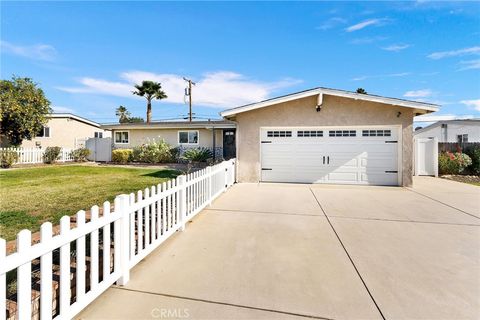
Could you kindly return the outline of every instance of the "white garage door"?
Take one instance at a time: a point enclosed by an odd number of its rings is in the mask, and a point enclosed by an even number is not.
[[[398,163],[398,127],[358,127],[340,128],[321,127],[317,128],[261,128],[261,173],[262,181],[267,182],[331,183],[340,184],[398,185],[400,181],[400,175]]]

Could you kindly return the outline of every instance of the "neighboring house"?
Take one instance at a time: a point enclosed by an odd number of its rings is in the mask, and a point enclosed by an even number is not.
[[[37,135],[36,137],[30,140],[23,140],[21,147],[25,148],[38,147],[45,148],[51,146],[56,146],[73,149],[85,146],[85,142],[88,138],[99,137],[109,137],[111,133],[100,128],[100,124],[90,120],[68,113],[53,113],[47,116],[48,122]],[[2,141],[2,146],[8,146],[8,141]]]
[[[428,126],[417,130],[414,133],[414,137],[423,138],[438,138],[438,142],[450,142],[454,143],[475,142],[480,142],[480,119],[465,119],[463,120],[457,120],[439,121]]]
[[[237,181],[242,182],[281,182],[392,185],[412,186],[413,116],[438,111],[438,106],[432,104],[324,88],[316,88],[231,109],[221,112],[222,117],[237,122]]]
[[[101,128],[112,131],[113,143],[113,148],[131,148],[154,140],[157,141],[162,139],[174,147],[181,147],[182,149],[191,148],[204,147],[215,151],[216,157],[230,158],[235,157],[235,123],[230,121],[218,120],[211,120],[209,121],[161,121],[148,123],[131,123],[102,125]]]

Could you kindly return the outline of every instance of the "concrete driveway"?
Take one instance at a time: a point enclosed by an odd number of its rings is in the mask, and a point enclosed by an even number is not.
[[[126,287],[112,287],[78,316],[83,319],[289,319],[476,319],[480,318],[480,188],[435,178],[415,179],[415,188],[277,184],[239,184],[234,186],[189,224],[185,232],[179,232],[132,270],[131,280]]]

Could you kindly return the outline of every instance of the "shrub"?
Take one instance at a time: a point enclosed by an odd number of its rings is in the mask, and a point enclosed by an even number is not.
[[[189,161],[194,162],[205,162],[209,159],[213,157],[213,155],[212,151],[207,148],[191,148],[193,149],[189,149],[184,152],[182,158]]]
[[[55,163],[59,158],[62,150],[61,147],[55,146],[53,147],[47,147],[44,152],[43,157],[43,159],[44,163],[49,164]]]
[[[10,168],[17,160],[18,162],[18,155],[16,151],[8,150],[2,150],[4,151],[0,151],[0,166],[3,168]]]
[[[444,152],[439,155],[438,163],[439,165],[439,172],[442,174],[459,174],[463,172],[466,168],[472,164],[472,160],[467,154],[459,152],[454,153],[448,152]]]
[[[480,175],[480,147],[476,146],[474,147],[466,148],[465,153],[471,157],[472,163],[467,169],[471,173],[476,175]]]
[[[74,149],[71,153],[71,156],[75,162],[83,162],[87,161],[87,158],[90,154],[90,150],[86,148],[80,148],[75,150]]]
[[[175,160],[174,151],[175,153],[175,148],[173,148],[167,143],[162,139],[157,142],[153,141],[149,142],[133,148],[133,160],[138,162],[153,163],[162,163],[171,162]]]
[[[132,161],[132,150],[130,149],[116,149],[112,151],[112,162],[123,164],[125,164],[131,161]]]

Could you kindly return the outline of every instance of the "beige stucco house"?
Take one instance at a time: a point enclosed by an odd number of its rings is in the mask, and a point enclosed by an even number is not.
[[[413,116],[438,111],[438,106],[432,104],[324,88],[316,88],[231,109],[221,112],[224,118],[235,122],[237,126],[237,181],[242,182],[281,182],[392,185],[410,186],[412,184]]]
[[[101,137],[105,138],[110,136],[110,132],[100,128],[100,124],[82,117],[68,113],[53,113],[48,116],[48,122],[38,134],[36,137],[30,140],[24,140],[20,146],[24,148],[38,147],[45,148],[51,146],[56,146],[73,149],[85,146],[85,142],[88,138]]]
[[[215,150],[214,154],[218,157],[230,158],[235,157],[235,130],[236,126],[234,122],[221,120],[211,120],[207,121],[159,121],[148,123],[130,123],[102,125],[101,128],[112,132],[112,141],[114,149],[123,148],[129,149],[150,141],[162,139],[174,147],[180,147],[184,149],[201,147]]]

